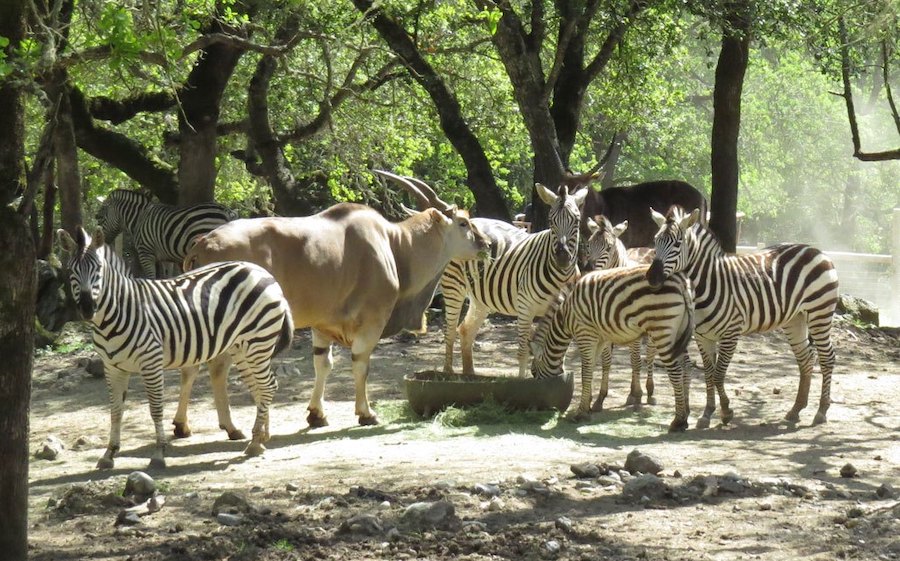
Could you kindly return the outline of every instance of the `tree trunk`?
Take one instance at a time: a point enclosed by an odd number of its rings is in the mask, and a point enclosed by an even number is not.
[[[59,109],[57,117],[58,121],[54,134],[54,148],[56,160],[56,173],[59,189],[61,224],[64,229],[74,236],[77,228],[84,226],[81,204],[82,187],[78,164],[78,152],[75,139],[67,85],[62,83],[57,92],[60,97]]]
[[[27,559],[28,485],[28,446],[32,359],[34,342],[35,289],[34,248],[26,220],[9,206],[24,188],[24,105],[21,91],[15,80],[0,81],[0,159],[0,248],[0,318],[0,404],[0,474],[0,561]],[[10,40],[5,53],[12,58],[25,34],[25,1],[13,0],[0,3],[0,35]]]
[[[500,190],[496,183],[490,164],[478,139],[471,130],[463,115],[461,106],[453,93],[428,62],[424,59],[408,33],[393,19],[387,16],[382,7],[373,7],[372,0],[352,0],[360,12],[368,15],[373,26],[389,46],[402,60],[411,75],[430,96],[438,113],[442,130],[463,160],[467,170],[467,184],[476,199],[477,215],[510,221],[511,215]]]
[[[46,259],[52,251],[55,231],[54,224],[54,213],[57,191],[54,174],[51,172],[47,176],[42,213],[43,218],[41,236],[36,258],[42,259]]]
[[[709,226],[717,236],[725,251],[734,252],[736,248],[736,217],[739,175],[738,143],[740,127],[741,96],[744,77],[748,62],[750,39],[750,26],[749,7],[744,1],[729,4],[719,58],[717,63],[713,96],[714,112],[711,140],[711,164],[712,188],[710,205],[711,215]]]

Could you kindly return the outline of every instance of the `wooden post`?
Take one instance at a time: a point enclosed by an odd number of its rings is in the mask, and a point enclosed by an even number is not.
[[[892,304],[889,313],[889,317],[882,323],[888,323],[895,326],[900,326],[900,208],[893,208],[893,232],[891,249],[892,263],[892,281],[891,300]]]

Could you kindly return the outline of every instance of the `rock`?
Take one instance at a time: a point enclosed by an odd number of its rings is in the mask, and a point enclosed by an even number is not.
[[[635,475],[638,473],[658,475],[663,469],[662,463],[657,459],[637,449],[633,449],[628,455],[624,467],[629,473]]]
[[[125,496],[133,495],[139,497],[146,498],[152,496],[156,490],[156,484],[152,477],[141,471],[135,471],[127,476],[124,493]]]
[[[419,526],[435,526],[455,515],[455,510],[453,504],[444,500],[433,502],[419,502],[409,505],[402,514],[402,520],[409,524]]]
[[[621,479],[617,476],[609,475],[600,476],[597,480],[598,484],[605,487],[617,485],[621,484]]]
[[[299,491],[299,486],[293,483],[287,483],[286,486],[286,490],[289,492],[295,492]]]
[[[739,477],[735,474],[726,474],[725,476],[718,478],[718,489],[724,492],[734,494],[739,494],[744,492],[746,488],[741,482]]]
[[[573,523],[571,519],[565,516],[561,516],[555,520],[555,527],[560,530],[567,534],[572,534],[574,531],[574,527]]]
[[[501,498],[497,497],[492,497],[486,504],[484,507],[486,511],[495,512],[502,511],[505,506],[505,502]]]
[[[473,493],[480,495],[490,497],[498,496],[501,494],[501,490],[498,485],[490,484],[482,484],[480,483],[473,486]]]
[[[556,540],[548,540],[542,544],[542,548],[547,554],[555,555],[559,553],[561,549],[560,543]]]
[[[143,524],[138,513],[132,512],[121,511],[117,517],[115,524],[116,526],[125,525],[129,526]]]
[[[371,536],[380,535],[383,531],[383,525],[380,519],[375,515],[366,513],[362,513],[354,516],[349,519],[344,521],[337,530],[341,533],[346,533],[363,534]]]
[[[472,533],[485,532],[487,529],[487,525],[483,522],[473,520],[462,522],[462,530],[466,533]]]
[[[65,446],[59,438],[53,435],[49,435],[44,441],[40,449],[35,454],[35,458],[55,461],[65,448]]]
[[[94,357],[90,359],[84,369],[94,378],[104,378],[105,372],[103,361],[99,358]]]
[[[390,501],[384,501],[380,503],[379,503],[378,507],[382,510],[389,510],[392,506]]]
[[[213,517],[223,512],[240,513],[247,513],[252,511],[253,509],[244,497],[234,492],[225,492],[215,500],[212,509]]]
[[[857,507],[851,507],[847,513],[847,518],[858,518],[863,516],[864,512],[861,508]]]
[[[877,306],[871,302],[867,300],[847,294],[840,294],[837,305],[836,312],[841,315],[848,315],[852,318],[867,324],[879,326],[879,311]]]
[[[645,474],[631,479],[625,483],[622,493],[623,496],[632,500],[640,500],[641,496],[646,496],[651,499],[659,499],[671,495],[671,487],[658,477],[651,474]]]
[[[88,436],[80,436],[75,442],[73,446],[73,450],[80,450],[94,448],[100,444],[92,438]]]
[[[579,480],[575,482],[574,488],[582,490],[588,490],[593,489],[597,486],[592,481],[586,480]]]
[[[225,526],[231,526],[231,527],[240,525],[244,518],[240,515],[223,512],[219,512],[216,516],[216,521]]]
[[[576,478],[588,478],[592,479],[598,477],[600,474],[600,468],[598,465],[589,463],[583,463],[579,464],[574,464],[570,465],[570,469]]]
[[[851,464],[847,462],[840,470],[840,476],[844,478],[852,478],[856,476],[858,472],[856,468]]]
[[[883,483],[875,492],[876,496],[880,499],[891,499],[896,496],[896,492],[894,488],[888,483]]]

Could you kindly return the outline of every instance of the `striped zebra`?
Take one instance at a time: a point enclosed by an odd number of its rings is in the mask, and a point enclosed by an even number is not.
[[[716,391],[719,397],[723,425],[734,417],[724,387],[724,378],[740,335],[783,328],[797,360],[800,372],[800,381],[795,404],[785,418],[793,423],[799,421],[799,413],[807,404],[815,360],[813,346],[817,353],[822,376],[822,391],[814,423],[824,423],[830,403],[830,385],[835,359],[831,338],[831,329],[838,296],[838,279],[832,261],[820,251],[803,244],[781,244],[747,255],[726,255],[710,229],[698,223],[699,209],[687,214],[679,207],[672,207],[665,216],[653,210],[653,218],[660,228],[655,238],[656,256],[648,273],[648,279],[655,287],[670,275],[681,271],[691,279],[695,293],[696,311],[696,337],[704,365],[707,399],[706,409],[696,425],[700,428],[708,427],[716,406]]]
[[[219,226],[238,217],[233,211],[215,203],[205,203],[183,207],[178,207],[154,202],[145,194],[135,191],[119,189],[111,192],[101,205],[96,218],[105,235],[105,239],[111,242],[124,231],[129,233],[135,256],[143,275],[148,278],[156,278],[156,262],[173,262],[180,266],[194,238],[207,233]]]
[[[628,344],[646,335],[658,352],[674,390],[676,415],[669,428],[669,432],[686,430],[689,410],[688,397],[689,379],[684,373],[682,357],[693,332],[693,304],[687,279],[681,274],[671,275],[659,287],[653,288],[646,279],[648,265],[596,271],[586,274],[559,296],[538,327],[532,346],[533,355],[532,373],[536,378],[563,375],[563,361],[570,342],[575,341],[581,363],[581,395],[576,418],[588,417],[591,410],[592,381],[598,352],[614,344]],[[601,392],[604,396],[608,389],[608,368],[604,368]]]
[[[476,334],[490,312],[517,317],[517,333],[519,377],[527,377],[529,356],[528,342],[531,338],[533,318],[542,314],[564,284],[578,274],[577,261],[580,209],[588,190],[582,190],[575,195],[569,195],[567,187],[562,186],[558,195],[538,183],[535,188],[542,200],[549,205],[549,229],[533,234],[512,232],[513,227],[495,220],[480,219],[475,225],[492,239],[492,259],[485,261],[450,262],[442,275],[441,284],[445,305],[445,357],[444,372],[453,373],[453,349],[463,302],[468,298],[469,305],[464,321],[458,328],[464,374],[474,374],[473,347]]]
[[[101,469],[114,468],[114,457],[119,449],[123,406],[130,373],[141,373],[156,433],[156,447],[151,458],[150,467],[165,467],[166,436],[162,424],[163,369],[182,368],[195,375],[198,364],[209,361],[211,376],[224,378],[233,359],[258,408],[252,440],[244,452],[251,456],[262,454],[269,436],[269,406],[277,386],[270,367],[273,356],[289,345],[293,331],[291,312],[275,279],[261,267],[243,262],[228,262],[213,264],[170,279],[161,280],[133,279],[122,273],[124,264],[104,242],[103,230],[98,230],[92,240],[80,227],[75,241],[65,230],[58,230],[59,243],[72,255],[69,264],[72,294],[83,316],[94,324],[94,346],[104,363],[111,404],[111,424],[108,448],[96,466]],[[217,394],[216,405],[223,423],[222,402]],[[230,424],[225,396],[226,422]]]
[[[583,245],[581,266],[584,271],[613,269],[620,267],[631,267],[642,263],[632,258],[632,250],[627,250],[620,238],[629,225],[627,220],[614,227],[606,216],[598,215],[598,222],[588,217],[586,224],[590,235]],[[646,345],[646,357],[642,360],[642,338],[632,341],[629,345],[629,358],[632,369],[631,388],[625,405],[640,405],[643,393],[640,382],[643,365],[646,364],[647,373],[646,378],[647,404],[656,404],[654,395],[653,364],[656,352],[652,344]],[[608,393],[608,377],[612,360],[612,345],[604,345],[601,350],[602,383],[600,392],[590,411],[601,412]]]

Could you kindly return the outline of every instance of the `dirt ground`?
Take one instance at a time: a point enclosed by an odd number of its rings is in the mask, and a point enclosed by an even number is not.
[[[140,380],[133,376],[116,469],[102,472],[93,469],[109,435],[106,385],[77,364],[93,352],[76,337],[69,353],[43,353],[35,360],[30,447],[36,452],[51,434],[67,446],[55,460],[33,459],[30,468],[30,558],[35,560],[452,559],[691,560],[900,559],[900,410],[900,344],[895,333],[844,326],[836,332],[837,359],[828,424],[811,426],[821,382],[815,378],[809,406],[796,427],[781,420],[793,403],[798,377],[792,353],[780,333],[743,338],[726,381],[736,416],[728,427],[692,428],[704,400],[701,371],[693,368],[691,429],[681,434],[666,434],[675,407],[665,374],[657,367],[656,406],[625,407],[629,374],[626,350],[616,351],[607,410],[577,424],[549,411],[457,426],[445,416],[420,420],[406,406],[402,376],[443,365],[443,347],[438,318],[423,337],[404,335],[383,341],[373,357],[368,393],[382,422],[379,426],[359,427],[353,414],[353,386],[347,350],[337,351],[335,370],[325,391],[330,426],[309,431],[304,418],[314,379],[308,334],[297,334],[292,349],[277,360],[282,367],[271,419],[273,437],[264,456],[248,459],[241,454],[246,442],[229,442],[217,426],[208,380],[198,378],[191,409],[192,436],[169,445],[166,470],[151,472],[165,505],[135,525],[115,523],[121,510],[130,504],[121,496],[129,473],[147,469],[154,434]],[[515,374],[514,325],[498,317],[480,334],[475,361],[483,373]],[[656,485],[629,495],[634,478],[620,470],[634,448],[659,459],[663,467]],[[255,413],[250,397],[235,377],[230,385],[235,422],[248,433]],[[223,512],[238,514],[228,520],[213,515],[214,502],[230,491],[244,498]],[[173,416],[177,399],[177,375],[168,376],[166,417]],[[435,520],[405,513],[416,502],[434,503]],[[571,467],[582,464],[597,466],[578,478]],[[858,470],[855,477],[841,477],[841,468],[849,463]],[[566,368],[577,371],[577,358],[571,349]]]

